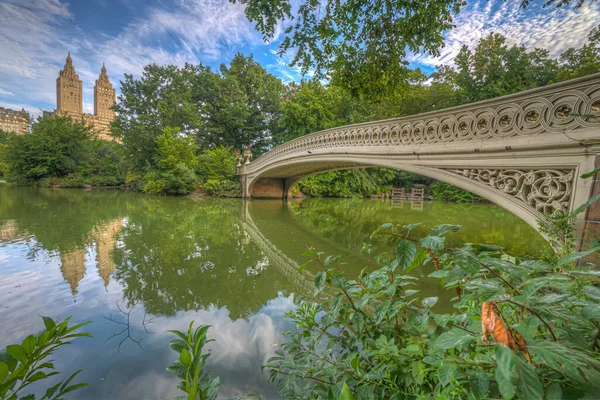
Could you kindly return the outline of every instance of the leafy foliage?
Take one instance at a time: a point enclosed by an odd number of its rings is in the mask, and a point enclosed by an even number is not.
[[[366,94],[373,99],[396,89],[408,81],[409,72],[407,57],[407,51],[415,53],[424,52],[436,56],[444,43],[442,33],[452,28],[453,17],[466,3],[461,0],[424,0],[408,2],[384,2],[368,0],[355,0],[343,2],[319,1],[300,1],[297,5],[289,0],[279,0],[266,2],[257,0],[232,0],[246,5],[245,11],[248,20],[255,23],[256,28],[268,42],[274,37],[278,24],[286,25],[285,36],[280,44],[279,54],[294,51],[291,66],[299,65],[303,73],[314,72],[317,78],[327,78],[355,94]],[[558,6],[569,4],[571,0],[547,1]],[[525,8],[529,2],[525,0],[520,5]],[[584,0],[578,0],[577,5],[583,4]]]
[[[175,330],[170,331],[178,337],[170,342],[169,347],[179,354],[179,359],[174,362],[174,364],[167,369],[183,380],[177,387],[187,393],[187,397],[179,397],[176,399],[200,400],[212,400],[216,399],[220,386],[220,381],[218,377],[212,378],[210,372],[205,372],[206,360],[210,354],[203,354],[204,345],[214,340],[207,340],[206,335],[210,325],[202,325],[193,330],[194,321],[192,321],[189,326],[187,333]]]
[[[23,184],[37,184],[44,186],[81,187],[85,185],[102,186],[123,184],[127,166],[122,159],[121,149],[119,144],[96,139],[89,126],[82,122],[75,121],[68,117],[53,116],[51,117],[40,117],[32,126],[32,133],[25,135],[8,135],[5,144],[0,143],[2,147],[3,161],[6,165],[5,170],[8,180]]]
[[[398,236],[395,252],[378,255],[382,268],[369,272],[365,270],[354,281],[345,277],[339,257],[308,253],[323,269],[314,276],[316,289],[312,297],[297,298],[297,309],[287,314],[296,324],[296,329],[287,333],[288,340],[267,364],[271,380],[277,381],[282,396],[321,398],[339,396],[345,384],[357,398],[504,398],[539,399],[552,396],[577,398],[598,393],[600,378],[600,293],[600,275],[595,271],[584,271],[573,268],[576,260],[600,248],[563,257],[553,264],[535,260],[523,260],[507,255],[497,246],[468,244],[461,248],[445,249],[445,235],[461,228],[456,225],[440,225],[432,229],[430,235],[419,240],[410,236],[415,226],[399,226],[384,224],[377,231]],[[431,262],[437,269],[428,277],[440,280],[446,289],[455,290],[457,295],[452,301],[455,313],[436,313],[437,297],[419,298],[412,286],[420,280],[409,272]]]
[[[70,340],[79,337],[91,337],[90,333],[76,333],[75,331],[89,323],[69,325],[70,317],[58,323],[47,317],[42,317],[46,329],[38,335],[28,335],[21,344],[7,345],[5,352],[0,353],[0,399],[16,400],[21,392],[34,382],[59,374],[55,369],[52,360],[47,360],[57,348],[70,343]],[[89,385],[85,383],[70,384],[81,371],[79,370],[63,381],[59,382],[46,390],[45,394],[40,399],[62,400],[66,394]],[[35,399],[33,393],[19,398],[31,400]]]
[[[430,186],[431,192],[433,196],[436,200],[459,202],[459,203],[466,202],[471,202],[482,198],[472,193],[462,189],[443,182],[436,182]]]

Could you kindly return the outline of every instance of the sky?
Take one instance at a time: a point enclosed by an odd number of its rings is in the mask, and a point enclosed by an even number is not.
[[[56,80],[69,50],[78,75],[83,82],[83,112],[93,113],[93,88],[103,62],[107,67],[109,78],[119,94],[119,83],[125,73],[139,77],[145,64],[166,64],[202,63],[215,67],[229,62],[236,53],[250,54],[271,73],[285,81],[299,81],[302,77],[298,68],[288,66],[292,53],[279,58],[276,54],[282,35],[280,28],[269,43],[265,43],[261,36],[245,18],[243,4],[233,4],[224,0],[0,0],[0,106],[19,110],[23,108],[37,116],[41,109],[56,109]],[[558,9],[554,7],[542,8],[544,0],[531,0],[531,6],[524,10],[518,7],[519,0],[468,0],[466,5],[454,19],[455,28],[444,33],[445,45],[439,57],[423,54],[410,54],[411,67],[420,67],[426,72],[432,72],[436,65],[449,64],[463,45],[474,47],[478,40],[493,31],[506,35],[508,42],[532,48],[537,47],[547,48],[554,57],[570,47],[578,47],[584,44],[588,32],[600,22],[600,2],[589,0],[580,10],[571,5]]]

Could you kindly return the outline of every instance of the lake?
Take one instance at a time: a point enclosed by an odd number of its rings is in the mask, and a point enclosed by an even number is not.
[[[383,236],[370,240],[370,234],[386,221],[401,224],[424,222],[413,235],[424,235],[438,223],[461,224],[462,230],[448,235],[446,243],[450,247],[469,242],[503,245],[509,254],[533,257],[551,251],[544,239],[519,218],[493,204],[453,204],[449,203],[339,199],[306,199],[287,202],[270,200],[159,198],[121,190],[58,190],[0,185],[0,348],[43,330],[42,315],[58,319],[72,316],[72,322],[92,321],[84,330],[93,334],[94,338],[80,338],[55,353],[55,364],[62,378],[84,367],[77,380],[88,382],[90,387],[71,393],[70,399],[166,399],[183,394],[177,388],[178,378],[165,370],[177,357],[167,346],[173,335],[168,330],[185,330],[192,320],[197,324],[210,324],[209,337],[217,340],[210,347],[209,369],[221,378],[222,398],[257,392],[268,398],[278,398],[276,387],[267,383],[266,375],[260,368],[283,341],[283,333],[292,327],[283,314],[293,308],[294,295],[311,290],[312,276],[317,270],[312,264],[300,275],[297,267],[308,260],[301,256],[309,245],[327,254],[341,254],[347,273],[356,275],[363,267],[374,267],[374,261],[360,250],[364,242],[373,244],[374,254],[393,248],[393,238]],[[432,280],[421,281],[422,296],[453,297]],[[39,394],[54,382],[50,378],[37,388]],[[425,278],[428,268],[412,272]]]

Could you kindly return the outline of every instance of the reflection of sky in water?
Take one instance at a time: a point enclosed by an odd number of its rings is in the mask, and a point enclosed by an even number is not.
[[[238,395],[258,392],[272,398],[277,397],[276,386],[267,384],[266,375],[260,368],[273,353],[282,340],[282,334],[293,326],[284,317],[284,313],[293,307],[293,296],[280,294],[245,319],[232,320],[226,307],[211,306],[197,311],[178,312],[175,316],[163,317],[159,316],[146,325],[149,334],[142,328],[143,306],[135,306],[131,312],[131,336],[143,346],[144,352],[132,341],[126,340],[121,347],[121,354],[117,350],[118,344],[126,335],[115,337],[104,343],[112,335],[121,331],[123,326],[102,317],[111,317],[117,321],[126,321],[126,316],[120,313],[116,306],[117,300],[126,311],[122,300],[121,285],[113,280],[105,287],[96,265],[94,250],[90,247],[86,253],[85,274],[78,284],[77,292],[73,297],[69,286],[60,274],[60,259],[47,254],[39,254],[35,259],[27,261],[27,270],[22,267],[30,248],[26,244],[0,245],[0,320],[4,321],[0,343],[1,347],[22,340],[26,335],[43,330],[42,315],[60,319],[72,315],[72,322],[94,321],[84,329],[93,334],[95,339],[77,338],[73,344],[56,352],[56,367],[64,376],[84,367],[78,379],[89,383],[90,387],[73,393],[69,398],[96,399],[116,398],[125,399],[165,399],[182,393],[176,388],[178,380],[165,369],[176,359],[176,354],[166,346],[174,337],[168,330],[186,330],[190,322],[212,325],[208,337],[217,340],[206,347],[212,351],[208,361],[212,374],[221,378],[221,395],[226,398]],[[45,381],[44,386],[49,387],[52,381]]]

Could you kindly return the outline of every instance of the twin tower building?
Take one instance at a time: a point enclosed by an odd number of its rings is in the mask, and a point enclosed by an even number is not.
[[[112,108],[116,101],[116,92],[109,80],[104,63],[101,69],[100,75],[95,84],[94,89],[94,114],[83,113],[82,104],[82,82],[75,70],[70,54],[66,57],[66,62],[57,79],[56,83],[57,105],[57,114],[69,116],[74,119],[81,119],[91,125],[101,139],[112,140],[110,133],[110,125],[114,120],[115,114]]]

